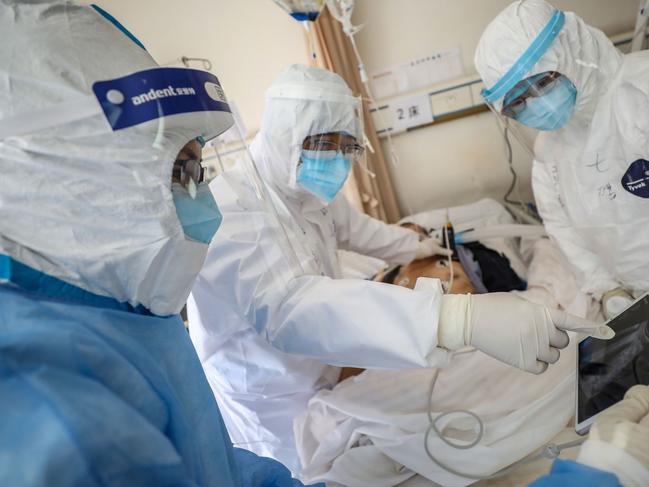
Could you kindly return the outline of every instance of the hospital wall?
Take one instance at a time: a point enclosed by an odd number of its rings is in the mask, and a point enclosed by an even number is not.
[[[234,100],[249,131],[253,133],[259,128],[264,102],[264,92],[280,71],[292,63],[307,63],[308,57],[303,28],[270,0],[99,0],[98,4],[110,11],[141,39],[154,58],[161,64],[172,62],[182,56],[210,58],[230,100]],[[493,116],[485,113],[419,129],[393,137],[402,164],[391,168],[396,191],[403,213],[466,203],[487,196],[501,198],[512,180],[505,160],[505,147]],[[482,30],[511,0],[356,0],[354,21],[366,26],[357,36],[359,47],[369,71],[457,46],[461,46],[466,73],[474,73],[473,55]],[[610,35],[632,30],[639,0],[554,0],[555,6],[578,14]],[[519,193],[523,199],[530,199],[531,156],[514,142],[514,164],[520,178]]]
[[[258,130],[263,109],[265,90],[283,69],[293,63],[308,63],[308,56],[303,27],[270,0],[97,0],[97,4],[109,11],[140,39],[157,62],[163,64],[175,61],[182,56],[209,58],[213,65],[213,71],[219,78],[229,99],[234,101],[249,132],[253,133]]]
[[[506,192],[511,180],[505,157],[505,147],[494,118],[489,112],[449,122],[437,124],[395,136],[394,141],[400,160],[400,166],[391,168],[399,202],[403,212],[407,215],[409,207],[415,212],[427,209],[467,203],[485,196],[500,198]],[[509,4],[511,0],[357,0],[353,21],[365,24],[365,28],[357,35],[358,44],[368,70],[385,67],[458,46],[462,49],[466,73],[474,73],[473,55],[481,34],[490,21]],[[634,29],[639,0],[550,0],[556,7],[579,14],[589,23],[612,35]],[[528,200],[532,197],[530,184],[531,156],[518,145],[514,143],[514,165],[520,178],[519,193]]]

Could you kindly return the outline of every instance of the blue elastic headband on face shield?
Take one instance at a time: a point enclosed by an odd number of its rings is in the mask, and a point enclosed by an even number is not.
[[[503,97],[517,84],[525,77],[547,51],[561,31],[565,23],[565,14],[557,9],[546,25],[529,47],[507,72],[507,73],[496,82],[492,88],[483,90],[481,94],[486,101],[491,104]]]
[[[147,52],[147,50],[141,41],[136,37],[118,21],[118,20],[105,10],[95,4],[91,4],[90,6],[103,17],[111,23],[123,33],[131,40],[137,45]]]

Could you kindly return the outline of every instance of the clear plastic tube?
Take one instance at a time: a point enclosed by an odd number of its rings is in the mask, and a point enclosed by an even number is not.
[[[505,224],[507,225],[496,225],[472,230],[468,230],[455,234],[455,244],[461,244],[478,241],[483,239],[492,238],[507,238],[520,237],[539,238],[547,235],[545,228],[541,225]]]

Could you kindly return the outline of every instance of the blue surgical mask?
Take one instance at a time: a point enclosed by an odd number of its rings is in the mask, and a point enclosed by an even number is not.
[[[207,183],[203,183],[199,184],[196,190],[195,198],[192,198],[188,190],[178,183],[173,183],[171,189],[177,215],[186,236],[191,239],[202,243],[209,244],[220,225],[222,220],[222,215],[211,192]]]
[[[303,150],[301,153],[301,163],[298,170],[297,181],[301,186],[313,194],[325,203],[330,203],[343,186],[350,172],[352,156],[347,156],[335,151],[321,151]]]
[[[561,76],[556,80],[555,85],[549,92],[539,97],[531,97],[526,100],[526,106],[522,112],[515,117],[517,121],[527,126],[544,131],[550,131],[559,129],[565,125],[570,119],[574,113],[577,95],[577,90],[573,83],[565,76]]]

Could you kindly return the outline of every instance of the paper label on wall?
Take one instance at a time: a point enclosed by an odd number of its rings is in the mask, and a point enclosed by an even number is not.
[[[392,127],[395,132],[402,131],[414,127],[427,124],[433,122],[432,106],[431,108],[430,98],[427,93],[397,100],[390,104],[390,109],[392,116]]]
[[[371,80],[375,97],[379,99],[393,96],[464,76],[465,73],[461,48],[457,47],[395,65],[371,71]]]

